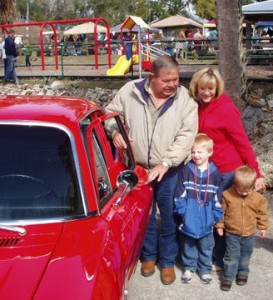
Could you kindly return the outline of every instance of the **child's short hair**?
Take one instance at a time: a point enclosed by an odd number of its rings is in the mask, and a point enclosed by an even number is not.
[[[236,187],[243,189],[250,189],[254,186],[257,176],[255,171],[253,168],[246,166],[242,166],[238,168],[237,168],[234,175],[233,182]]]
[[[207,134],[202,133],[198,133],[195,138],[192,148],[195,146],[199,146],[205,148],[208,152],[212,152],[213,150],[213,140],[206,135]]]

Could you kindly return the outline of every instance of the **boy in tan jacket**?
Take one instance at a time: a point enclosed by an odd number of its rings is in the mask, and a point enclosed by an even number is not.
[[[256,172],[251,168],[243,165],[236,170],[233,181],[233,186],[224,192],[223,195],[222,205],[224,217],[220,223],[216,224],[217,231],[220,236],[222,236],[225,230],[226,239],[226,250],[224,258],[224,273],[221,282],[220,290],[229,291],[236,276],[236,285],[245,285],[247,282],[249,270],[249,263],[254,247],[254,234],[257,228],[259,229],[261,237],[265,237],[269,224],[267,209],[268,201],[259,193],[255,191],[254,186],[256,178]]]

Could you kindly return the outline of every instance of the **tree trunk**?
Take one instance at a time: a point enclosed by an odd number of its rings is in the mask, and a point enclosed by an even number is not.
[[[15,14],[16,0],[0,0],[0,23],[5,24],[3,23],[7,23],[14,18]]]
[[[243,109],[245,105],[244,97],[246,93],[245,64],[246,66],[244,52],[242,41],[242,27],[241,0],[216,0],[217,10],[217,22],[218,34],[219,56],[220,61],[219,66],[220,71],[224,79],[227,92],[239,109]]]

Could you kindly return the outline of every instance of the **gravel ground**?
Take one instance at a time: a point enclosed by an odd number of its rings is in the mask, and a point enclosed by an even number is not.
[[[191,283],[187,284],[183,284],[180,279],[182,274],[181,265],[177,264],[175,267],[176,271],[176,281],[172,284],[168,286],[163,285],[160,280],[160,273],[158,268],[153,276],[146,278],[140,275],[140,262],[138,265],[135,273],[128,286],[128,300],[186,300],[190,299],[194,300],[225,299],[231,300],[236,299],[245,300],[249,299],[262,300],[267,300],[272,299],[273,265],[273,195],[273,191],[270,191],[265,194],[269,202],[269,212],[271,225],[265,238],[261,239],[257,232],[254,252],[251,259],[250,268],[249,281],[246,286],[238,286],[234,283],[230,291],[228,292],[221,291],[219,287],[220,282],[218,276],[214,273],[212,283],[208,285],[202,284],[196,273]]]

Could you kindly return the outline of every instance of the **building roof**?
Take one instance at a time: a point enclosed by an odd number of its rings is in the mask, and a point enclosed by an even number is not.
[[[245,17],[246,20],[258,22],[256,21],[268,21],[273,20],[273,0],[269,0],[267,1],[259,2],[242,6],[242,12]]]
[[[203,25],[193,20],[180,15],[174,15],[176,16],[171,16],[159,21],[155,22],[149,26],[159,28],[175,27],[177,28],[186,27],[197,27],[202,28],[203,26]]]

